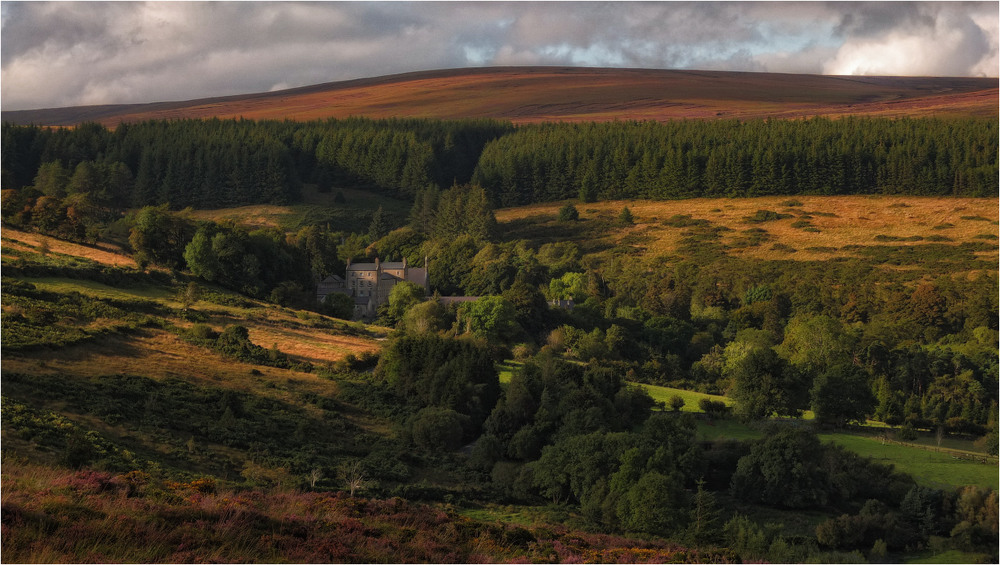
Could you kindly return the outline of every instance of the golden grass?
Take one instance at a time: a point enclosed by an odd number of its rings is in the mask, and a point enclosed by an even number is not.
[[[112,374],[132,374],[156,379],[179,378],[191,383],[257,393],[261,392],[260,382],[270,381],[296,383],[297,388],[330,394],[336,390],[336,383],[308,373],[241,363],[225,357],[217,352],[185,342],[175,335],[165,331],[151,330],[142,335],[122,336],[106,336],[81,344],[73,345],[42,353],[34,352],[20,352],[3,356],[4,371],[33,375],[74,375],[84,377],[93,377]],[[251,369],[255,369],[262,374],[251,376]],[[273,391],[280,396],[279,389],[264,389]]]
[[[723,243],[730,244],[740,237],[742,232],[751,228],[765,229],[772,239],[758,246],[728,250],[732,255],[762,259],[820,260],[848,254],[840,248],[849,245],[914,245],[930,243],[926,238],[937,235],[951,238],[953,246],[963,242],[984,241],[975,236],[983,234],[998,235],[998,208],[996,199],[974,198],[945,198],[902,196],[772,196],[759,198],[717,199],[704,198],[666,201],[631,200],[575,204],[583,220],[601,217],[615,217],[627,205],[636,220],[635,226],[619,229],[606,235],[607,242],[618,243],[625,235],[640,234],[652,239],[641,244],[644,253],[652,256],[675,253],[683,233],[691,229],[666,226],[661,222],[675,215],[686,214],[735,231],[723,233]],[[496,216],[499,223],[536,216],[549,216],[554,223],[557,211],[564,203],[548,203],[498,210]],[[743,219],[761,209],[792,215],[792,218],[760,223],[746,223]],[[791,226],[802,214],[814,212],[808,222],[820,232],[811,232]],[[921,241],[877,241],[879,235],[895,238],[924,237]],[[776,242],[796,249],[794,253],[771,249]],[[802,206],[786,206],[781,203],[792,200],[802,202]],[[838,249],[833,253],[811,250],[830,247]],[[980,254],[988,257],[997,257],[997,251]],[[815,212],[834,215],[822,216]]]
[[[197,221],[212,221],[217,222],[232,221],[236,224],[253,228],[261,228],[278,227],[280,218],[296,215],[295,210],[290,206],[268,205],[250,205],[245,206],[212,210],[197,210],[187,213],[189,217]]]
[[[130,267],[137,267],[135,261],[115,246],[108,244],[100,244],[96,246],[89,246],[60,240],[43,235],[8,228],[3,228],[2,236],[15,241],[3,243],[11,246],[27,250],[37,250],[44,240],[51,252],[80,257],[108,265]]]
[[[308,329],[293,329],[285,328],[256,326],[249,328],[251,342],[268,348],[273,344],[277,345],[278,349],[293,358],[317,364],[335,362],[351,354],[358,355],[364,353],[378,352],[380,345],[371,339],[337,334],[324,330],[312,328]]]

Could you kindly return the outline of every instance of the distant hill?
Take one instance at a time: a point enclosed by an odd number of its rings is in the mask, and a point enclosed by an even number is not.
[[[288,119],[295,120],[350,117],[499,118],[516,122],[705,119],[728,118],[800,118],[814,116],[868,115],[889,116],[998,116],[998,80],[994,78],[914,77],[865,77],[705,71],[544,67],[498,67],[418,72],[329,83],[272,92],[183,101],[142,104],[89,106],[2,112],[2,119],[11,123],[45,125],[72,125],[91,120],[107,125],[153,119],[208,118]]]

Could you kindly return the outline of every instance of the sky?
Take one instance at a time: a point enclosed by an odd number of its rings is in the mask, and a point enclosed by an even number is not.
[[[303,2],[3,2],[0,38],[0,106],[5,110],[178,100],[268,91],[327,82],[423,70],[484,66],[539,65],[719,70],[846,75],[998,76],[999,2]]]

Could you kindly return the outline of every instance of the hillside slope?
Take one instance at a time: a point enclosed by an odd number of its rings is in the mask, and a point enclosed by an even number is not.
[[[516,122],[702,119],[863,115],[896,116],[998,116],[998,81],[993,78],[903,77],[857,77],[706,71],[540,67],[501,67],[428,71],[329,83],[273,92],[184,101],[143,104],[93,106],[2,112],[3,120],[20,124],[71,125],[90,120],[107,125],[153,119],[210,118],[286,119],[301,120],[350,117],[501,118]]]

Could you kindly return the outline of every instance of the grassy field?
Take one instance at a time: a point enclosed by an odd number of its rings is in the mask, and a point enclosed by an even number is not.
[[[905,563],[920,564],[956,564],[979,563],[988,563],[989,556],[985,554],[971,553],[955,550],[942,551],[944,552],[927,551],[922,556],[906,560]]]
[[[190,213],[190,217],[197,220],[218,222],[229,221],[252,228],[276,227],[285,231],[294,231],[310,225],[328,226],[336,231],[365,232],[370,224],[372,214],[381,206],[394,226],[404,225],[411,203],[384,196],[372,191],[334,188],[330,193],[319,193],[313,185],[306,185],[303,189],[302,203],[284,206],[272,205],[252,205],[212,210],[198,210]],[[346,202],[336,203],[335,199],[338,190],[343,193]]]
[[[725,252],[733,256],[775,260],[824,260],[839,257],[859,256],[873,249],[897,249],[935,244],[957,249],[963,244],[984,247],[974,252],[975,257],[993,261],[998,259],[996,242],[1000,234],[997,205],[995,199],[844,196],[776,196],[738,199],[693,199],[670,201],[631,200],[576,204],[582,220],[571,226],[556,221],[557,210],[565,203],[549,203],[498,210],[496,216],[507,239],[531,238],[536,244],[569,239],[590,250],[621,245],[631,246],[636,252],[651,256],[676,254],[692,230],[691,222],[701,221],[705,226],[723,228],[721,243]],[[635,226],[606,229],[626,205],[635,219]],[[749,221],[761,209],[785,216],[774,220],[759,222]]]
[[[42,247],[47,247],[50,253],[86,259],[103,264],[125,267],[136,267],[136,263],[130,256],[123,253],[121,249],[109,244],[103,244],[95,246],[84,245],[60,240],[43,235],[4,227],[3,232],[3,247],[5,253],[14,250],[24,252],[38,253]]]
[[[732,405],[732,400],[724,396],[712,395],[674,388],[638,383],[641,387],[645,389],[655,401],[664,403],[669,410],[670,408],[670,399],[675,396],[679,396],[684,400],[684,404],[680,411],[687,412],[699,412],[703,411],[699,407],[699,402],[704,398],[725,403],[728,407]]]
[[[931,451],[922,446],[884,443],[876,436],[850,432],[820,433],[819,438],[825,442],[832,442],[843,446],[851,451],[884,463],[891,463],[899,470],[912,476],[920,484],[940,488],[952,488],[970,484],[997,489],[1000,475],[995,457],[989,458],[987,463],[959,458],[972,450],[972,441],[951,440],[952,449],[944,447],[939,451]],[[732,419],[698,420],[698,433],[703,440],[713,441],[723,439],[745,440],[762,438],[764,434],[760,430]]]
[[[919,483],[936,487],[956,487],[964,485],[975,485],[997,489],[1000,476],[995,458],[990,458],[988,463],[984,463],[957,458],[953,452],[946,451],[936,452],[921,447],[882,443],[876,438],[843,433],[819,435],[821,439],[842,445],[852,451],[884,463],[892,463],[897,469],[913,476]]]

